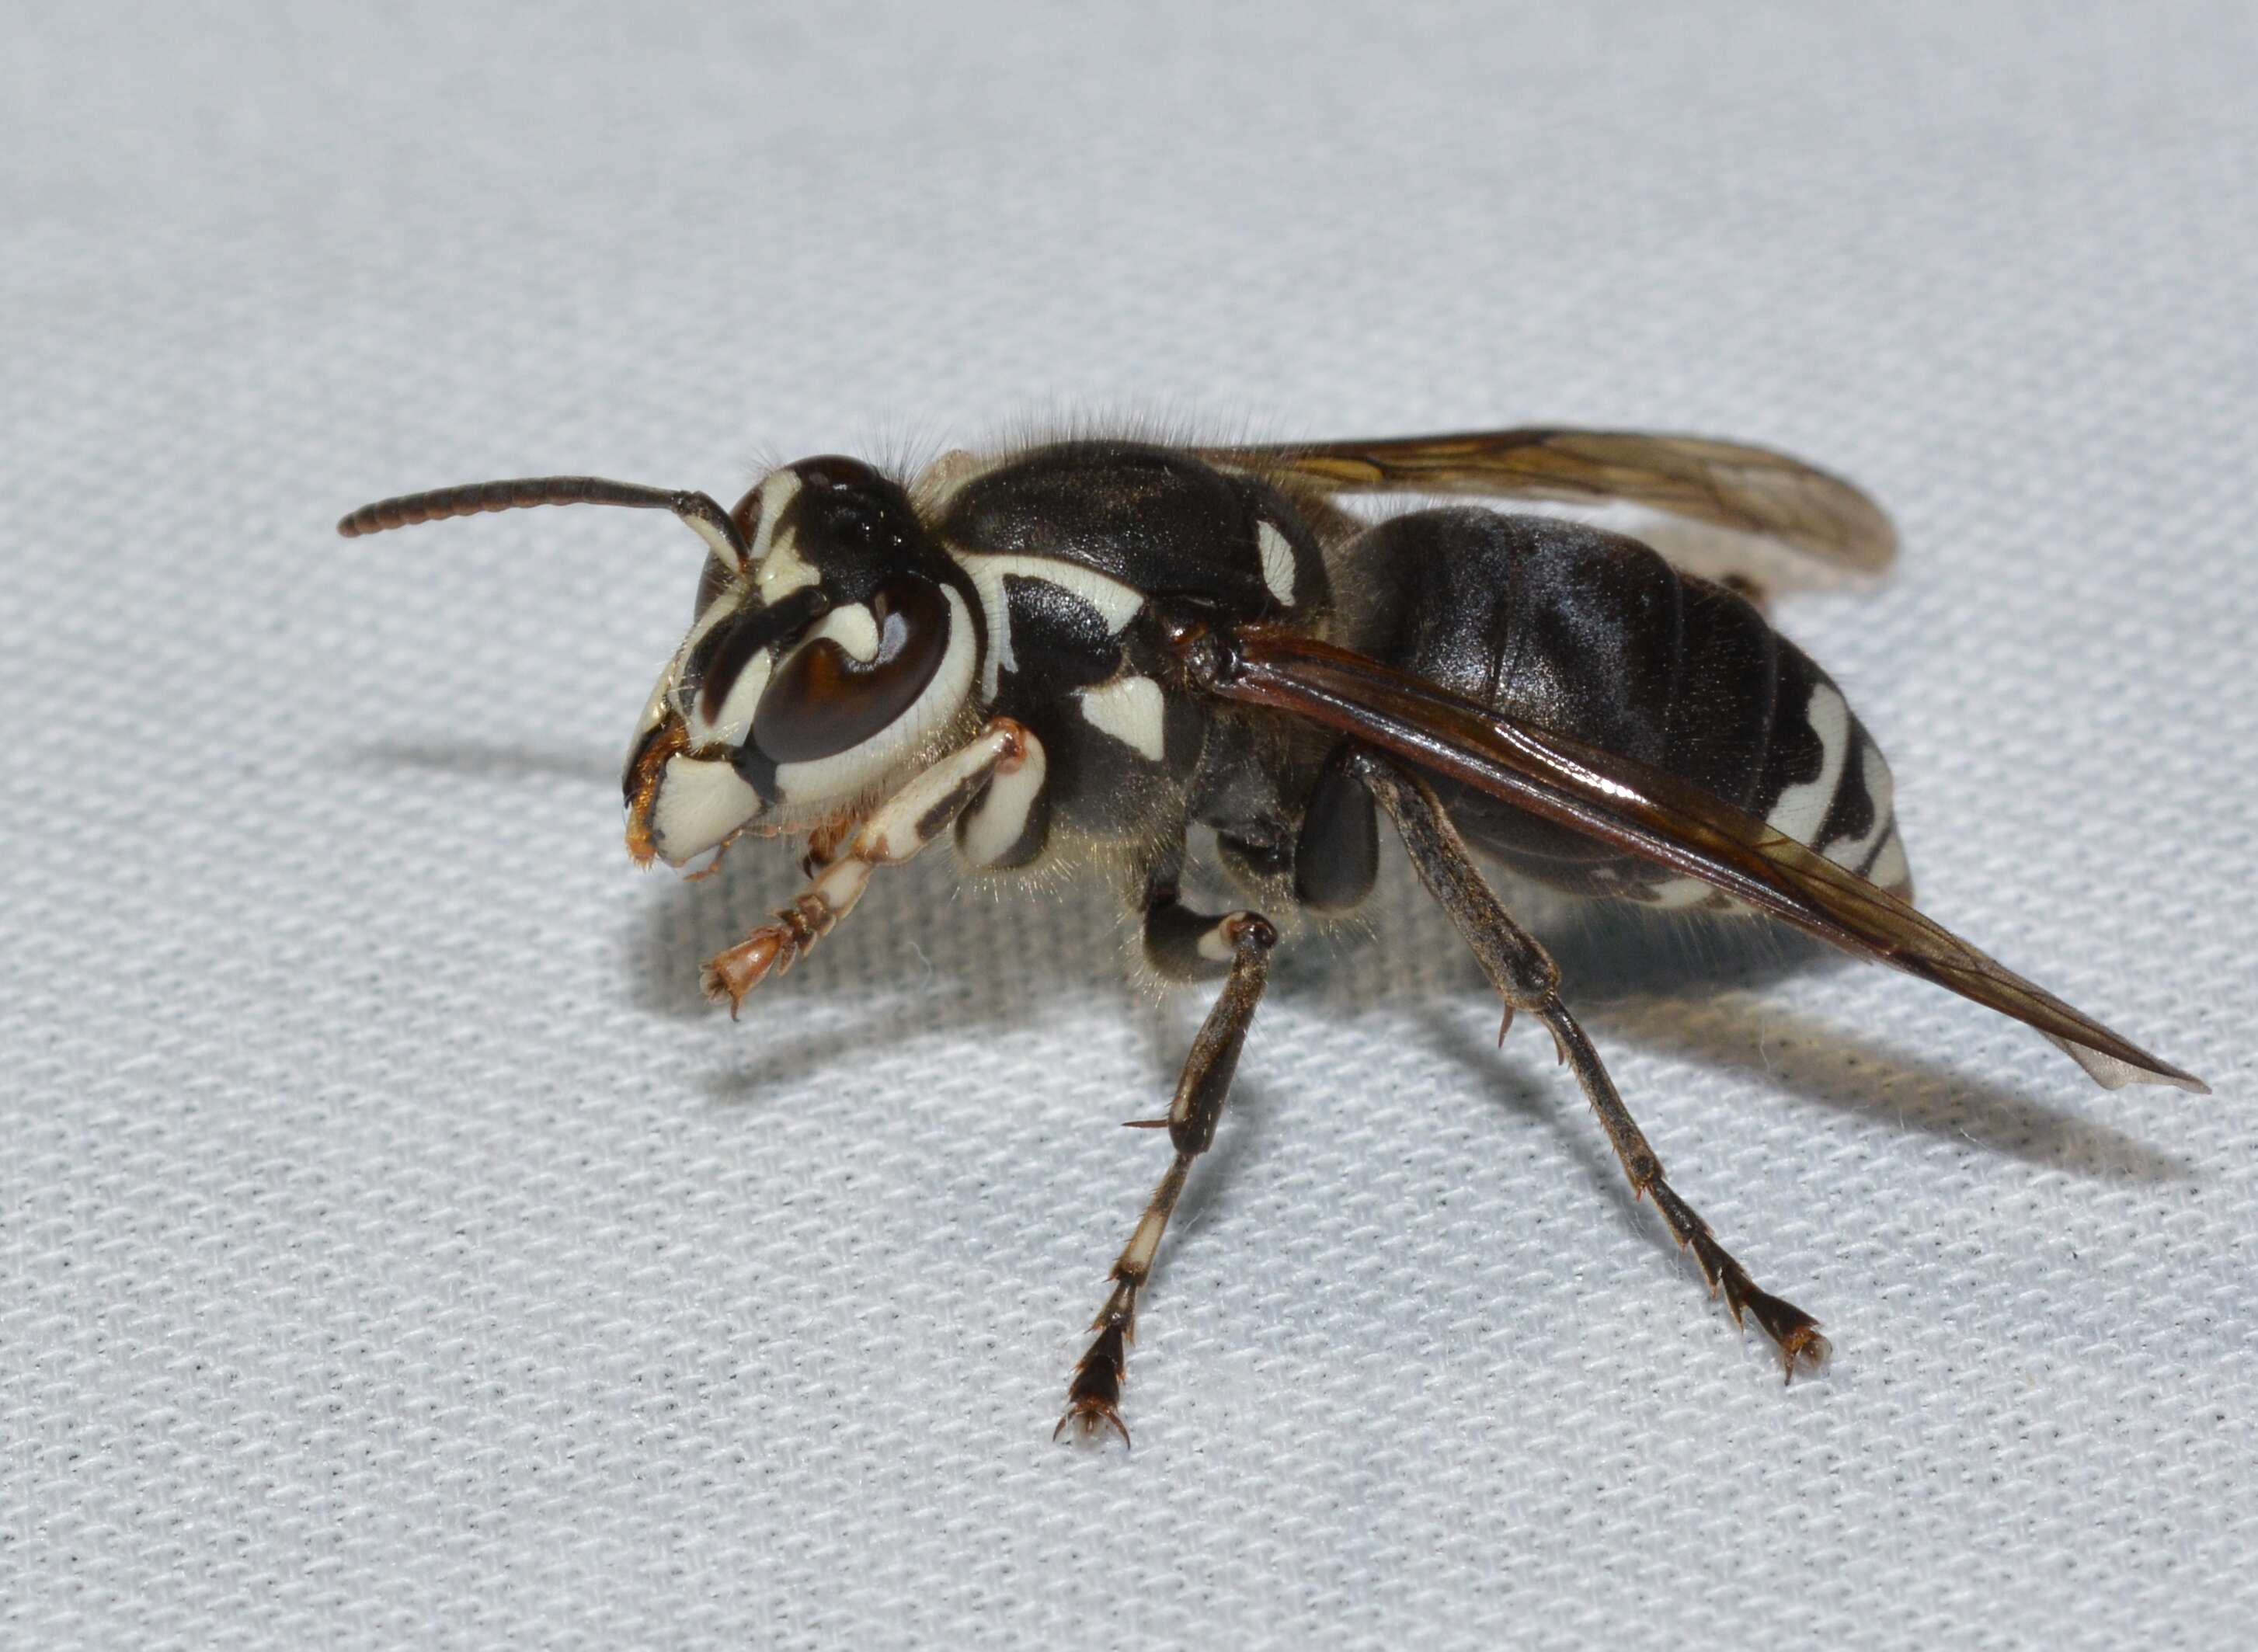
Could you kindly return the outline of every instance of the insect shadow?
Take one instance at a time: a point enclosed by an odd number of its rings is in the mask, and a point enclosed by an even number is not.
[[[1970,1081],[1953,1064],[1768,1005],[1745,1015],[1719,1010],[1718,993],[1754,990],[1812,971],[1866,968],[1775,923],[1658,917],[1636,908],[1583,904],[1575,921],[1543,931],[1573,997],[1607,1039],[1719,1068],[1753,1071],[1796,1098],[2095,1179],[2157,1184],[2193,1175],[2186,1160],[2012,1088]],[[850,1022],[806,1013],[825,975],[903,980],[904,958],[947,989],[904,992],[888,1006],[887,1037],[896,1041],[1040,1023],[1045,1003],[1110,994],[1146,1027],[1158,1097],[1165,1097],[1197,1017],[1177,1004],[1159,1010],[1125,978],[1119,911],[1104,890],[1077,881],[1039,895],[963,889],[954,902],[935,898],[948,875],[945,850],[885,875],[800,981],[772,983],[744,1011],[752,1051],[710,1082],[716,1101],[749,1102],[793,1075],[849,1057],[859,1035]],[[672,880],[634,919],[629,978],[638,1008],[686,1022],[719,1014],[700,992],[699,965],[799,890],[796,856],[781,844],[741,844],[708,880]],[[360,760],[499,783],[556,779],[612,786],[615,759],[593,747],[544,748],[455,739],[370,742]],[[1431,1046],[1465,1064],[1473,1086],[1521,1110],[1551,1114],[1595,1181],[1627,1201],[1619,1172],[1596,1137],[1586,1141],[1574,1109],[1440,1004],[1421,1018]],[[1398,975],[1409,954],[1459,951],[1444,915],[1411,902],[1408,932],[1284,953],[1272,989],[1276,1003],[1339,1001],[1331,974],[1357,968],[1382,981]],[[1234,1086],[1233,1127],[1214,1151],[1246,1153],[1264,1110],[1258,1055]],[[1469,960],[1462,970],[1466,995],[1487,990]],[[999,945],[992,925],[1008,928],[1015,944]],[[943,922],[918,924],[940,905]]]
[[[1570,995],[1608,1042],[1686,1060],[1702,1067],[1749,1073],[1800,1100],[1863,1117],[1878,1116],[1932,1136],[2088,1177],[2146,1184],[2185,1180],[2195,1173],[2188,1161],[2066,1108],[2052,1106],[2015,1088],[1973,1079],[1952,1062],[1769,1003],[1727,1000],[1801,976],[1837,971],[1885,979],[1884,973],[1776,922],[1657,914],[1638,907],[1584,903],[1573,921],[1544,934]],[[1495,1065],[1495,1054],[1458,1024],[1438,1015],[1436,1037],[1470,1065]],[[1628,1203],[1630,1194],[1602,1150],[1592,1157],[1610,1188]],[[2034,1042],[2028,1048],[2035,1066],[2046,1061]]]
[[[1665,917],[1585,904],[1574,922],[1545,933],[1572,996],[1608,1040],[1755,1076],[1800,1100],[2089,1177],[2150,1184],[2192,1175],[2186,1161],[2014,1088],[1973,1079],[1954,1063],[1771,1005],[1720,1004],[1719,994],[1753,991],[1816,970],[1871,968],[1773,923]],[[1171,1089],[1204,1001],[1193,988],[1157,1006],[1125,976],[1126,935],[1110,891],[1080,879],[1039,894],[962,886],[950,900],[945,848],[919,864],[886,872],[799,979],[767,984],[743,1010],[749,1050],[708,1083],[714,1101],[752,1103],[774,1087],[852,1058],[870,1035],[862,1010],[835,1017],[820,1013],[824,984],[902,989],[884,1002],[884,1036],[891,1046],[1043,1024],[1047,1005],[1112,998],[1144,1027],[1154,1077],[1150,1093],[1122,1096],[1122,1117],[1156,1111]],[[782,844],[742,843],[710,878],[670,883],[634,919],[629,976],[639,1008],[686,1022],[721,1014],[699,990],[700,961],[735,941],[801,887],[795,854]],[[1450,999],[1417,1017],[1431,1046],[1468,1067],[1469,1090],[1552,1120],[1597,1182],[1628,1203],[1628,1187],[1571,1088],[1551,1086],[1551,1062],[1518,1059],[1542,1041],[1530,1032],[1502,1056],[1453,1007],[1488,990],[1468,959]],[[1446,917],[1423,903],[1394,903],[1405,918],[1380,934],[1282,950],[1271,1001],[1339,1012],[1344,968],[1384,982],[1402,975],[1413,956],[1459,955]],[[1215,1150],[1236,1157],[1252,1151],[1266,1109],[1259,1039],[1234,1086],[1231,1128]]]
[[[359,760],[374,765],[419,769],[433,773],[498,782],[557,779],[615,785],[619,766],[617,756],[587,743],[537,749],[518,743],[482,741],[450,738],[429,740],[388,740],[366,742],[359,748]]]
[[[869,1039],[870,995],[881,995],[886,1043],[897,1048],[912,1041],[1042,1025],[1047,1005],[1117,999],[1124,1015],[1153,1007],[1126,978],[1118,905],[1102,883],[1071,879],[1036,891],[956,883],[945,845],[912,865],[884,870],[850,917],[790,976],[763,983],[743,1004],[740,1027],[760,1048],[714,1085],[720,1099],[756,1100],[762,1088],[851,1057]],[[727,1014],[703,994],[701,964],[788,902],[804,887],[796,846],[753,840],[737,845],[709,877],[671,880],[633,920],[628,975],[638,1009],[693,1023]],[[834,1017],[826,1002],[850,992],[861,1000],[856,1010]],[[1149,1014],[1157,1053],[1175,1017]],[[1172,1072],[1182,1050],[1161,1059]]]

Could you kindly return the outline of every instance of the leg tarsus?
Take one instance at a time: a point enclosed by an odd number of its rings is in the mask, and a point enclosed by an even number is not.
[[[1757,1287],[1741,1265],[1718,1243],[1705,1221],[1660,1177],[1658,1165],[1651,1189],[1656,1205],[1682,1248],[1691,1251],[1714,1295],[1721,1294],[1737,1325],[1752,1316],[1779,1350],[1790,1380],[1797,1369],[1816,1370],[1827,1358],[1831,1345],[1819,1331],[1819,1322],[1800,1308]]]
[[[728,1003],[733,1021],[737,1018],[743,997],[765,979],[784,975],[836,922],[836,914],[813,894],[801,896],[793,906],[776,912],[776,921],[753,932],[745,940],[707,961],[701,971],[701,985],[709,999]]]
[[[1118,1287],[1092,1327],[1099,1331],[1076,1367],[1070,1383],[1068,1404],[1053,1432],[1054,1443],[1071,1428],[1081,1440],[1090,1440],[1108,1427],[1118,1433],[1126,1449],[1132,1444],[1130,1434],[1118,1410],[1125,1369],[1126,1344],[1133,1336],[1129,1317],[1133,1315],[1134,1287],[1125,1281]]]

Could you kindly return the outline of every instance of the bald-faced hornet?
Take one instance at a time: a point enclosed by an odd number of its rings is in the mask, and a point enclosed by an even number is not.
[[[668,509],[707,547],[690,631],[652,689],[626,762],[627,845],[637,862],[696,863],[745,834],[806,836],[805,892],[705,971],[708,990],[731,1005],[813,948],[860,900],[871,876],[950,833],[974,874],[1026,874],[1063,854],[1119,869],[1151,968],[1167,981],[1222,981],[1164,1117],[1174,1156],[1121,1253],[1058,1428],[1126,1434],[1117,1408],[1140,1292],[1193,1161],[1209,1147],[1281,933],[1353,911],[1374,885],[1383,813],[1505,1003],[1546,1024],[1624,1166],[1736,1316],[1752,1315],[1794,1374],[1828,1352],[1812,1316],[1757,1287],[1672,1184],[1560,995],[1557,966],[1501,903],[1475,854],[1568,896],[1771,916],[2032,1025],[2103,1083],[2202,1084],[2008,970],[1915,911],[1885,761],[1834,683],[1731,581],[1699,577],[1639,541],[1554,516],[1429,507],[1370,523],[1335,502],[1340,494],[1460,494],[1634,504],[1730,531],[1810,568],[1876,571],[1894,554],[1888,520],[1850,485],[1783,455],[1734,443],[1631,433],[1536,429],[1457,436],[1196,449],[1074,439],[985,457],[952,452],[905,485],[852,457],[815,457],[772,471],[727,512],[708,496],[576,478],[491,482],[387,500],[344,518],[345,535],[477,512],[578,501]],[[1192,911],[1181,894],[1191,827],[1206,827],[1246,904],[1221,915]]]

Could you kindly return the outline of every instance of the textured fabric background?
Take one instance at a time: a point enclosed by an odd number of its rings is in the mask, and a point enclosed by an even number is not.
[[[18,10],[0,65],[0,587],[10,781],[0,999],[0,1625],[16,1647],[660,1645],[2184,1645],[2246,1644],[2258,1599],[2258,1086],[2253,1086],[2258,329],[2258,23],[2238,4],[2141,6],[1285,8],[1140,7],[1108,18],[1006,8]],[[620,854],[614,771],[628,723],[689,610],[695,549],[671,522],[597,510],[494,519],[346,545],[330,523],[367,497],[465,479],[578,469],[734,494],[769,458],[841,448],[900,454],[1076,410],[1313,436],[1551,420],[1692,429],[1778,443],[1860,478],[1898,513],[1907,549],[1885,590],[1798,598],[1781,618],[1834,670],[1892,757],[1926,906],[2218,1088],[2103,1094],[2026,1031],[1879,969],[1568,952],[1587,1021],[1680,1185],[1764,1280],[1827,1320],[1836,1362],[1784,1392],[1768,1350],[1710,1307],[1533,1031],[1490,1048],[1495,1011],[1443,919],[1392,873],[1363,950],[1282,968],[1221,1138],[1172,1234],[1129,1376],[1133,1453],[1054,1447],[1049,1429],[1108,1266],[1166,1155],[1117,1122],[1154,1110],[1203,1006],[1135,996],[1105,897],[959,897],[942,863],[889,876],[819,957],[730,1022],[699,999],[694,966],[794,887],[788,855],[742,851],[707,883],[635,874]]]

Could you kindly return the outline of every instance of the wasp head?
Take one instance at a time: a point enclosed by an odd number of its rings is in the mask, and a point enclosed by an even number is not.
[[[938,748],[968,715],[980,645],[962,575],[924,527],[905,490],[856,459],[822,456],[775,470],[726,514],[710,496],[575,475],[481,482],[380,500],[349,514],[337,526],[346,538],[444,518],[539,506],[593,503],[668,510],[689,524],[708,548],[690,632],[663,671],[640,720],[624,776],[629,853],[680,866],[745,830],[788,833],[834,819],[880,794]]]
[[[630,854],[681,866],[748,829],[789,833],[834,817],[881,793],[926,756],[966,713],[978,650],[971,611],[903,488],[856,459],[825,456],[772,471],[728,513],[732,533],[711,533],[692,627],[646,702],[623,776]]]

